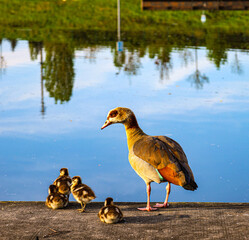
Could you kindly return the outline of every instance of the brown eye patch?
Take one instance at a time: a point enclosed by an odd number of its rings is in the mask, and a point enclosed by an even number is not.
[[[112,110],[114,111],[110,112],[109,116],[112,118],[117,116],[118,115],[118,111],[116,110]]]

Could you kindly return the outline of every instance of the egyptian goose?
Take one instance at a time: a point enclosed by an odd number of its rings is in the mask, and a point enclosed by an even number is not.
[[[84,212],[85,208],[87,203],[96,198],[95,194],[92,189],[88,186],[82,183],[81,177],[77,176],[76,176],[72,178],[72,180],[71,191],[73,195],[76,200],[76,201],[80,203],[82,208],[81,209],[77,209],[79,210],[77,211]]]
[[[195,182],[193,174],[188,164],[187,158],[182,148],[177,142],[166,136],[150,136],[144,133],[139,126],[133,112],[127,108],[118,107],[110,111],[107,116],[107,119],[101,129],[103,129],[112,124],[117,123],[122,123],[125,127],[129,152],[129,161],[132,167],[141,178],[145,181],[147,188],[147,206],[144,208],[137,208],[140,210],[144,210],[151,211],[161,207],[168,207],[168,200],[170,192],[171,184],[179,185],[188,190],[196,190],[198,186]],[[166,197],[163,204],[158,203],[153,207],[150,206],[150,198],[151,190],[150,183],[153,182],[159,183],[164,182],[168,182],[166,189]]]
[[[55,180],[53,184],[58,187],[60,193],[61,193],[68,196],[69,198],[70,192],[70,186],[72,181],[69,175],[68,169],[66,168],[61,168],[60,170],[60,174],[58,178]]]
[[[69,201],[69,200],[67,196],[60,193],[59,192],[58,187],[54,185],[50,185],[48,191],[49,194],[46,200],[45,205],[49,207],[50,208],[54,209],[63,208],[67,206]]]
[[[109,224],[117,223],[123,220],[123,215],[121,211],[118,207],[113,204],[113,199],[109,197],[107,198],[106,199],[104,205],[100,210],[98,214],[98,216],[102,222]]]

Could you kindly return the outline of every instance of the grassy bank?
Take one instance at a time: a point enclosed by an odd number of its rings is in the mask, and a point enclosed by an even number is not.
[[[1,29],[6,27],[17,28],[36,28],[53,30],[66,29],[91,30],[116,31],[116,6],[117,0],[93,0],[89,1],[85,0],[31,0],[0,0],[0,21]],[[126,0],[121,2],[121,27],[123,31],[156,31],[172,31],[181,29],[181,31],[186,32],[196,30],[207,31],[220,29],[225,32],[233,32],[248,31],[247,24],[249,20],[249,12],[245,11],[226,11],[206,12],[207,17],[207,21],[204,25],[200,21],[201,11],[142,11],[140,7],[140,0]]]

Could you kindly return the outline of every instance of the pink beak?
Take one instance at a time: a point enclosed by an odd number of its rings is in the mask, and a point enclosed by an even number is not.
[[[112,124],[113,123],[108,120],[106,120],[106,121],[102,127],[101,126],[101,130],[102,130],[108,126]]]

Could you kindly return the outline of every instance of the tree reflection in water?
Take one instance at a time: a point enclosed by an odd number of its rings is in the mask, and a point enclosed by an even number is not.
[[[40,66],[41,84],[41,110],[40,110],[43,117],[44,117],[45,113],[45,109],[44,94],[44,78],[43,63],[44,65],[43,56],[43,42],[29,42],[29,47],[31,60],[35,61],[34,60],[38,59],[38,55],[40,55]]]
[[[126,58],[127,60],[124,65],[124,68],[123,68],[126,74],[127,73],[129,75],[137,75],[139,69],[141,65],[141,62],[138,52],[134,51],[136,52],[128,52],[127,54],[127,58]]]
[[[127,75],[137,75],[139,70],[141,66],[141,59],[139,50],[135,51],[130,51],[126,50],[128,51],[121,51],[123,52],[115,51],[114,54],[114,65],[118,68],[119,72],[118,73],[123,70]]]
[[[6,62],[3,55],[2,54],[2,39],[0,39],[0,77],[1,77],[5,70],[7,66]]]
[[[176,48],[179,53],[180,59],[186,68],[190,62],[195,61],[195,71],[187,80],[198,89],[202,89],[205,83],[209,82],[208,78],[205,74],[201,73],[198,67],[198,46],[205,46],[208,59],[215,64],[218,69],[229,60],[227,58],[227,53],[229,49],[248,49],[248,38],[245,36],[239,44],[238,41],[233,42],[232,39],[236,39],[237,35],[228,36],[217,33],[208,35],[204,38],[193,35],[190,36],[165,34],[158,37],[153,37],[148,34],[144,34],[140,35],[125,33],[125,49],[121,52],[117,51],[114,44],[116,39],[115,33],[109,32],[73,32],[66,32],[60,40],[55,39],[51,40],[46,38],[39,42],[29,41],[30,56],[31,60],[36,60],[40,55],[41,77],[41,114],[45,115],[44,90],[44,85],[50,97],[54,98],[56,102],[64,103],[71,99],[74,82],[74,64],[75,50],[80,49],[83,53],[85,59],[90,62],[95,62],[98,53],[102,47],[109,48],[113,54],[113,60],[114,66],[118,69],[118,73],[123,72],[128,75],[137,75],[142,67],[142,58],[149,57],[155,64],[161,80],[169,79],[173,66],[172,53]],[[234,73],[239,74],[243,72],[239,58],[236,50],[235,51],[234,60],[231,64],[231,69]],[[13,38],[6,38],[10,45],[13,52],[18,44],[18,40]],[[1,73],[6,67],[6,63],[1,53]],[[191,50],[185,45],[194,46],[195,55],[193,57]],[[2,46],[0,41],[0,51]],[[45,60],[42,58],[44,53]]]
[[[171,61],[171,54],[172,48],[170,47],[164,47],[159,49],[159,53],[157,54],[157,58],[155,62],[156,66],[157,64],[157,69],[159,70],[161,82],[162,81],[165,79],[163,78],[168,79],[170,78],[169,74],[171,69],[172,71],[173,65]]]
[[[232,72],[233,72],[240,75],[241,74],[243,73],[243,70],[241,66],[240,62],[238,58],[238,54],[236,50],[235,49],[234,59],[232,63],[231,69],[232,67]]]
[[[87,58],[90,63],[95,63],[96,61],[96,56],[98,49],[95,47],[89,47],[85,49],[84,50],[84,57],[86,60]]]
[[[191,82],[191,85],[194,85],[196,89],[202,89],[203,87],[204,83],[209,83],[209,79],[208,78],[205,74],[201,74],[201,73],[198,68],[198,54],[197,47],[195,47],[195,66],[196,68],[194,73],[189,76],[187,80]]]
[[[184,49],[179,52],[180,59],[182,62],[182,66],[186,67],[190,64],[189,63],[194,61],[192,54],[192,52],[187,48]]]
[[[16,47],[18,43],[17,39],[6,39],[10,42],[11,48],[11,49],[14,53]]]
[[[116,51],[115,49],[114,54],[114,66],[118,68],[119,72],[118,73],[122,70],[122,67],[125,63],[126,55],[125,51],[119,52],[121,51]]]
[[[59,100],[62,103],[66,101],[69,101],[72,95],[72,91],[74,82],[74,76],[75,76],[73,63],[74,55],[74,48],[66,43],[45,43],[46,58],[44,64],[44,73],[45,85],[46,89],[49,93],[50,97],[54,97],[56,104]]]
[[[217,69],[219,69],[221,65],[226,63],[227,61],[227,53],[228,47],[227,49],[228,42],[226,41],[229,41],[225,39],[222,34],[216,33],[213,36],[206,40],[208,45],[207,48],[209,50],[207,55],[211,62],[212,61],[216,65]],[[232,41],[232,38],[231,39]]]

